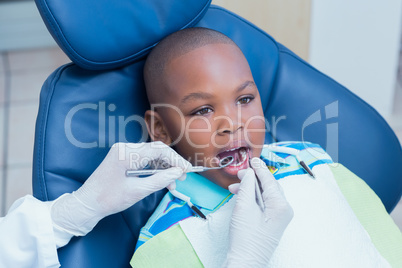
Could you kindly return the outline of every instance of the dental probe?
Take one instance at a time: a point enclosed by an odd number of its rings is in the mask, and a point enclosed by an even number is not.
[[[311,169],[308,166],[299,156],[300,150],[295,149],[286,147],[274,146],[267,144],[262,147],[274,152],[283,153],[295,156],[296,159],[303,168],[311,177],[315,179],[315,176]]]
[[[261,184],[258,178],[256,178],[255,186],[256,194],[256,200],[257,204],[264,213],[265,207],[263,200],[261,190],[262,192]],[[252,168],[250,158],[251,160],[250,152],[248,152],[248,156],[249,168]]]
[[[195,205],[194,206],[190,200],[190,197],[187,196],[181,193],[174,189],[175,190],[169,190],[169,191],[173,196],[186,202],[189,207],[199,216],[204,219],[206,219],[206,217]]]
[[[234,157],[230,156],[224,158],[220,159],[218,167],[193,166],[189,171],[185,172],[187,173],[192,172],[201,172],[209,170],[219,169],[224,168],[228,166],[234,161]],[[127,170],[126,172],[126,176],[128,177],[141,176],[148,176],[165,170],[167,169],[143,169],[141,170]]]

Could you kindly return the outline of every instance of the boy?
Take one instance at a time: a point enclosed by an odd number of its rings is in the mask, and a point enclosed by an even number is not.
[[[212,167],[216,167],[219,160],[229,156],[234,158],[233,163],[223,169],[211,170],[198,174],[188,174],[185,182],[177,182],[177,190],[189,197],[202,214],[207,215],[216,211],[230,201],[232,195],[229,191],[239,180],[237,175],[240,170],[248,168],[250,159],[261,156],[265,135],[265,121],[259,93],[246,59],[235,43],[223,34],[209,29],[199,28],[190,28],[172,34],[160,42],[149,55],[144,68],[144,76],[148,99],[152,109],[145,112],[145,119],[152,141],[161,141],[173,147],[177,152],[194,165]],[[194,246],[193,239],[186,234],[188,241],[177,224],[200,213],[195,213],[181,200],[168,193],[164,198],[141,232],[131,264],[150,263],[153,251],[157,257],[166,258],[182,250],[183,245]],[[295,165],[286,168],[295,174],[301,171]],[[320,162],[331,163],[330,159],[325,153]],[[178,266],[166,260],[165,265]],[[205,262],[197,251],[196,253],[206,267]],[[186,256],[192,256],[194,252],[190,250]],[[318,163],[309,165],[313,168]],[[137,260],[147,258],[144,262]],[[181,239],[179,244],[175,239]]]
[[[151,53],[144,68],[144,77],[149,101],[155,108],[145,113],[145,120],[152,140],[158,140],[170,145],[183,157],[196,165],[211,166],[218,159],[231,155],[235,157],[236,166],[232,165],[222,170],[204,171],[203,176],[225,189],[230,185],[239,181],[236,175],[238,171],[248,167],[248,157],[260,157],[265,135],[265,123],[259,94],[246,59],[238,47],[227,37],[217,32],[201,28],[192,28],[184,31],[175,33],[162,41]],[[157,104],[168,104],[163,107]],[[182,45],[173,46],[173,43]],[[179,111],[171,107],[177,107]]]

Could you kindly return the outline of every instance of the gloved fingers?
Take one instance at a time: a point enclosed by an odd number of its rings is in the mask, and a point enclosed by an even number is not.
[[[180,181],[184,181],[186,179],[187,173],[183,173],[178,179]]]
[[[275,218],[281,227],[281,221],[289,222],[293,216],[293,211],[291,207],[287,201],[281,186],[266,166],[266,165],[260,158],[254,158],[251,160],[251,164],[254,169],[256,173],[257,177],[261,182],[263,200],[266,208],[264,212],[268,218]]]
[[[169,190],[175,190],[176,186],[176,182],[174,180],[173,182],[169,184],[166,188]]]
[[[241,181],[242,179],[245,175],[246,174],[248,169],[243,169],[239,171],[238,171],[237,176]]]
[[[262,187],[265,187],[262,185],[267,184],[272,184],[273,180],[275,183],[276,181],[274,177],[266,165],[260,158],[255,157],[251,159],[251,166],[254,170],[256,174],[258,179],[260,180]]]
[[[240,187],[240,183],[236,183],[232,184],[228,186],[228,190],[233,194],[238,194]]]
[[[127,143],[123,145],[118,146],[120,150],[124,150],[124,152],[120,152],[118,156],[125,155],[129,160],[130,164],[130,168],[135,169],[143,168],[149,163],[153,161],[160,161],[165,163],[173,167],[180,167],[184,171],[190,171],[192,165],[170,147],[162,142],[158,141],[157,142],[143,143]]]
[[[183,174],[183,170],[177,166],[170,168],[154,174],[154,175],[147,177],[127,178],[132,192],[137,192],[139,191],[144,192],[145,196],[140,199],[152,193],[162,189],[173,183],[177,179]]]
[[[261,184],[261,187],[263,191],[264,202],[273,197],[279,194],[283,195],[283,191],[281,187],[267,167],[266,165],[261,159],[257,158],[253,158],[251,161],[251,165],[255,172],[258,180],[260,180]]]
[[[186,160],[180,155],[170,147],[166,147],[160,150],[159,154],[159,159],[173,167],[180,167],[185,172],[190,172],[192,167],[192,164]]]
[[[232,184],[228,186],[228,190],[233,194],[238,194],[240,187],[241,184],[239,183],[235,183],[233,184]],[[240,180],[242,180],[248,171],[248,169],[243,169],[239,171],[238,171],[237,175]]]
[[[254,171],[250,168],[248,168],[241,180],[240,187],[239,187],[237,203],[241,202],[245,203],[250,204],[250,202],[254,202],[255,204],[255,181],[256,179]]]
[[[118,142],[113,145],[106,156],[104,161],[109,161],[113,164],[117,164],[122,168],[119,168],[123,171],[126,169],[137,169],[144,168],[150,161],[150,157],[142,157],[144,149],[147,145],[147,143],[128,143]]]

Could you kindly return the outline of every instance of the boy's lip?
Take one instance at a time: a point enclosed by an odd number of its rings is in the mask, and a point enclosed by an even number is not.
[[[218,155],[222,153],[230,150],[234,150],[238,149],[242,147],[244,147],[249,150],[250,150],[250,147],[245,140],[237,140],[232,142],[223,148],[219,150],[217,154],[216,154],[219,159]]]
[[[244,150],[240,148],[244,148],[246,150],[246,154],[244,160],[240,163],[236,164],[232,164],[222,169],[224,172],[234,176],[236,176],[238,171],[242,169],[244,169],[248,167],[249,157],[251,150],[250,146],[243,140],[239,140],[231,143],[223,148],[218,152],[217,157],[219,159],[221,158],[220,154],[226,155],[225,154],[225,152],[232,151],[240,150]],[[240,153],[239,151],[237,152]]]
[[[235,176],[236,176],[239,170],[245,169],[249,167],[249,162],[250,152],[248,148],[244,147],[240,147],[240,148],[236,150],[235,154],[236,154],[235,158],[235,162],[221,169],[221,170],[230,175]]]

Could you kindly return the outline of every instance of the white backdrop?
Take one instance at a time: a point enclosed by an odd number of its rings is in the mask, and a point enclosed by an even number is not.
[[[377,109],[383,116],[387,117],[391,114],[395,87],[401,32],[401,22],[402,0],[392,0],[388,1],[372,0],[312,0],[309,62],[318,69],[327,74],[348,88]]]

